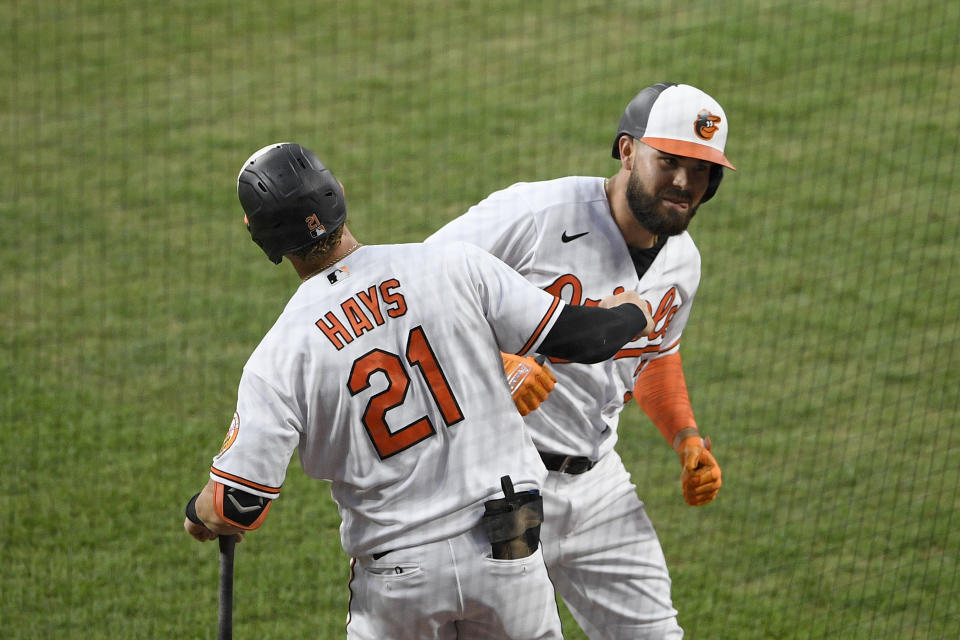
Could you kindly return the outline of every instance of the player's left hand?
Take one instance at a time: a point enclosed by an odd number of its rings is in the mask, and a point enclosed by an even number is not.
[[[637,340],[650,334],[653,328],[652,311],[652,307],[649,301],[641,299],[636,291],[632,290],[626,290],[616,294],[609,295],[600,300],[598,306],[601,308],[612,308],[624,304],[633,304],[640,309],[644,316],[645,320],[645,327],[631,340]]]
[[[521,416],[525,416],[538,408],[555,386],[556,378],[545,364],[541,365],[536,362],[533,357],[521,357],[513,354],[501,353],[505,372],[513,400]]]
[[[217,533],[215,533],[206,527],[195,523],[189,520],[189,518],[185,518],[183,526],[187,533],[199,541],[204,542],[216,539],[219,537]],[[233,535],[236,535],[236,542],[241,542],[243,538],[243,530],[235,529]],[[225,536],[230,534],[221,534]]]
[[[683,469],[681,477],[684,499],[690,506],[699,506],[711,502],[716,496],[722,484],[722,472],[719,465],[710,450],[711,446],[709,438],[704,438],[697,435],[685,438],[677,448],[677,452],[680,456]]]
[[[216,539],[217,535],[205,527],[206,526],[199,525],[189,520],[189,518],[184,518],[184,528],[187,532],[189,534],[197,540],[203,542]]]

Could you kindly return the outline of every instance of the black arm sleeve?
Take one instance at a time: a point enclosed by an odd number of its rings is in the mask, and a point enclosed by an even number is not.
[[[595,363],[609,359],[625,344],[644,329],[646,322],[643,312],[634,304],[623,304],[611,309],[596,307],[566,305],[555,323],[539,347],[538,352],[549,356],[582,363]]]

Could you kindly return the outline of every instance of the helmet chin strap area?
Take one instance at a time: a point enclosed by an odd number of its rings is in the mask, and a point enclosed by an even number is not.
[[[711,168],[709,180],[707,188],[700,202],[701,205],[713,197],[717,190],[724,175],[723,166],[714,164]]]

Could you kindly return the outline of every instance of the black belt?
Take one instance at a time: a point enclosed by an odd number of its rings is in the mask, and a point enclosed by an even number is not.
[[[596,463],[587,457],[569,456],[558,454],[538,452],[545,465],[548,470],[561,472],[574,475],[581,474],[591,469]]]

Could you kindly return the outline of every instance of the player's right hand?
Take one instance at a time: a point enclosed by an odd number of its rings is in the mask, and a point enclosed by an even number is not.
[[[624,304],[634,304],[643,312],[646,322],[643,330],[631,339],[636,340],[650,334],[653,328],[652,309],[650,303],[642,299],[636,291],[628,290],[615,294],[606,296],[599,302],[598,306],[602,308],[612,308]]]
[[[521,416],[525,416],[538,408],[555,386],[556,379],[547,366],[538,364],[533,357],[521,357],[513,354],[501,353],[505,372],[513,400]]]

